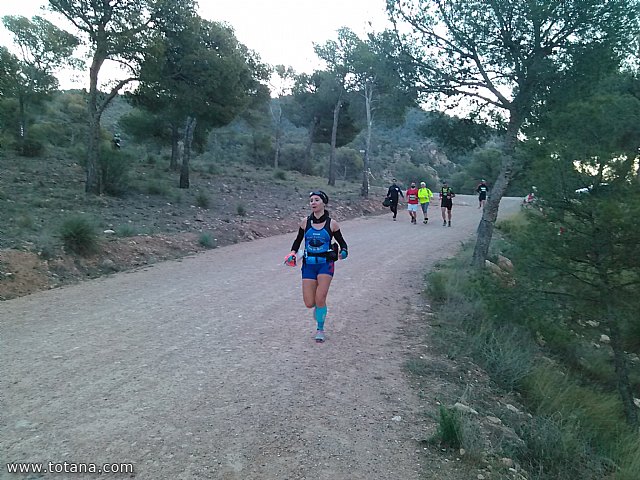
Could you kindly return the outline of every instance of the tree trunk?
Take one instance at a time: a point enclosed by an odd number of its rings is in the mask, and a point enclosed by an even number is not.
[[[341,94],[334,108],[333,117],[333,121],[331,139],[331,144],[329,164],[328,181],[328,185],[335,186],[336,177],[335,168],[336,147],[337,139],[337,132],[338,126],[339,114],[342,104],[342,96]]]
[[[279,169],[279,159],[281,148],[282,126],[282,109],[279,104],[277,113],[273,111],[273,107],[271,107],[271,113],[275,124],[275,128],[274,163],[274,169]]]
[[[179,188],[189,188],[190,184],[189,177],[189,164],[193,135],[196,125],[196,118],[188,116],[185,127],[184,150],[181,169],[180,173]]]
[[[520,116],[512,110],[508,127],[506,133],[500,172],[491,189],[490,194],[487,199],[477,231],[477,238],[472,258],[472,265],[478,268],[483,268],[489,253],[489,249],[495,224],[498,214],[499,204],[506,191],[513,176],[516,165],[515,152],[517,141],[517,137],[522,121]]]
[[[274,164],[274,169],[278,169],[279,167],[279,159],[281,147],[281,130],[279,126],[278,129],[276,133],[275,142]]]
[[[100,155],[100,128],[101,112],[98,107],[98,74],[105,57],[96,52],[93,58],[92,64],[90,68],[90,85],[88,103],[89,126],[86,169],[86,177],[85,192],[98,195],[102,194],[102,187],[101,176],[99,171]]]
[[[365,101],[367,124],[366,140],[363,165],[363,181],[361,191],[363,198],[368,198],[369,190],[369,180],[370,162],[369,155],[371,142],[372,126],[372,117],[371,104],[373,89],[369,86],[365,86]]]
[[[18,120],[18,128],[19,148],[22,155],[26,154],[25,153],[26,143],[26,127],[25,102],[25,97],[23,93],[19,91],[18,98],[19,103]]]
[[[178,161],[180,160],[179,143],[180,137],[179,128],[177,122],[173,122],[171,125],[171,156],[170,163],[169,167],[171,171],[178,171]]]
[[[100,142],[99,138],[100,128],[100,121],[95,112],[90,116],[89,123],[86,170],[86,177],[85,192],[96,195],[100,195],[102,192],[101,177],[99,169],[100,158],[99,157],[99,150]]]
[[[305,159],[307,163],[311,163],[311,154],[315,132],[317,125],[319,121],[318,117],[314,117],[309,126],[308,133],[308,140],[305,151]]]
[[[626,419],[628,424],[633,427],[639,427],[639,422],[637,408],[634,403],[633,391],[629,377],[628,364],[625,353],[621,344],[621,336],[618,325],[616,322],[615,313],[609,304],[607,309],[609,318],[608,323],[609,323],[610,343],[614,356],[613,358],[618,390],[623,406]]]
[[[26,124],[25,103],[24,94],[20,93],[19,96],[19,139],[23,142],[26,137],[27,133],[26,128]]]

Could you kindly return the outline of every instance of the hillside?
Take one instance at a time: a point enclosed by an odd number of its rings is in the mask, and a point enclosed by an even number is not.
[[[1,151],[0,197],[5,206],[0,213],[0,299],[6,300],[42,289],[63,285],[80,279],[133,268],[215,247],[294,230],[297,220],[306,213],[308,191],[322,187],[331,197],[330,209],[336,219],[342,219],[383,212],[379,199],[383,190],[375,187],[370,200],[364,201],[359,198],[359,184],[340,182],[336,188],[328,188],[324,178],[304,176],[294,172],[279,172],[276,177],[272,169],[237,164],[224,166],[195,164],[191,177],[191,189],[179,189],[177,174],[169,171],[152,156],[139,160],[132,160],[129,166],[129,191],[121,197],[103,196],[87,196],[84,192],[84,169],[63,150],[48,147],[45,156],[35,158],[19,157],[5,150]],[[65,250],[61,237],[61,228],[64,222],[78,216],[90,219],[99,238],[99,251],[88,256],[81,256]],[[273,252],[276,259],[287,252]]]
[[[169,170],[168,141],[165,128],[132,108],[123,97],[116,97],[104,113],[102,120],[103,166],[109,177],[109,195],[87,196],[84,191],[84,172],[86,126],[84,93],[80,91],[59,92],[43,104],[33,106],[25,145],[29,148],[20,155],[11,128],[15,106],[9,101],[4,103],[0,148],[0,197],[5,205],[0,214],[0,299],[7,299],[86,278],[128,269],[222,245],[293,230],[297,219],[306,212],[306,196],[311,189],[324,188],[332,199],[330,208],[338,219],[383,212],[380,202],[391,177],[396,176],[402,184],[423,179],[434,186],[440,175],[450,173],[458,169],[429,140],[420,137],[416,128],[428,119],[428,114],[419,110],[410,110],[403,124],[392,128],[380,125],[375,129],[371,155],[373,176],[370,200],[362,201],[360,194],[363,140],[361,134],[350,144],[338,150],[336,160],[338,184],[335,189],[325,186],[329,145],[314,145],[310,162],[302,163],[307,131],[285,122],[280,170],[273,170],[272,131],[267,120],[254,128],[241,118],[199,140],[191,162],[190,189],[178,189],[178,173]],[[80,218],[90,223],[99,238],[99,248],[90,255],[79,256],[63,248],[62,233],[65,223]],[[122,149],[115,151],[109,145],[115,131],[122,136]],[[157,136],[144,135],[146,127],[155,129]],[[136,132],[125,129],[125,125],[137,127]]]

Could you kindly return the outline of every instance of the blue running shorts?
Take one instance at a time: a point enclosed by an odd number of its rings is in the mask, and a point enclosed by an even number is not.
[[[302,279],[308,279],[317,280],[318,274],[325,274],[329,275],[333,277],[334,273],[334,262],[329,262],[313,264],[309,264],[304,262],[302,266]]]

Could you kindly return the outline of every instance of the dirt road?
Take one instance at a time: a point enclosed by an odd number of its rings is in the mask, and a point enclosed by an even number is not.
[[[457,196],[452,228],[442,227],[438,208],[433,208],[430,225],[411,225],[404,210],[395,223],[389,215],[344,222],[342,229],[351,251],[348,261],[338,263],[328,302],[327,343],[314,344],[312,316],[301,301],[300,271],[281,265],[295,235],[278,236],[218,249],[190,258],[0,303],[2,385],[1,478],[94,478],[98,475],[32,475],[7,474],[5,462],[51,462],[133,463],[136,475],[102,475],[106,478],[168,479],[419,479],[426,464],[420,443],[435,427],[424,415],[425,404],[410,387],[403,366],[408,351],[423,340],[405,334],[406,325],[416,325],[423,275],[436,261],[451,255],[476,229],[480,216],[475,197]],[[504,199],[503,212],[516,210],[519,199]]]

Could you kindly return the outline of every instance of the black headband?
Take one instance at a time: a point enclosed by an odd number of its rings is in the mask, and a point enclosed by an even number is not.
[[[314,195],[320,197],[324,204],[328,204],[329,200],[327,195],[325,192],[318,190],[319,191],[314,191],[310,192],[309,197],[314,196]]]

